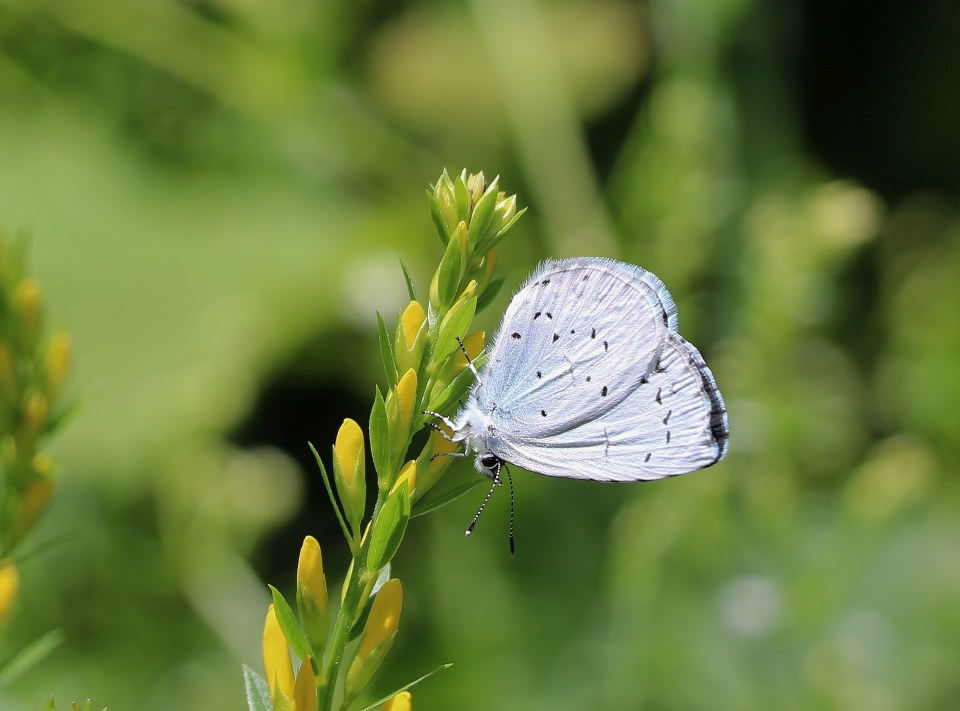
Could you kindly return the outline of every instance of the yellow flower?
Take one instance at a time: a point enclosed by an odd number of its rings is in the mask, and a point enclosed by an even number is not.
[[[334,448],[334,476],[337,489],[347,518],[356,536],[366,505],[366,495],[364,441],[363,432],[355,421],[349,418],[344,420],[338,432]]]
[[[34,346],[39,332],[42,302],[42,294],[39,282],[30,278],[26,278],[17,285],[14,292],[14,301],[20,321],[22,335],[25,342],[30,349]]]
[[[44,360],[44,376],[47,396],[52,400],[60,393],[67,376],[69,368],[71,348],[71,340],[66,334],[60,333],[52,337],[47,349]]]
[[[294,688],[292,704],[292,711],[315,711],[317,703],[316,695],[317,691],[316,678],[313,669],[311,657],[307,657],[302,663],[297,675]]]
[[[7,559],[0,562],[0,623],[6,620],[16,598],[19,586],[19,573],[17,568],[13,562]]]
[[[391,494],[397,490],[405,481],[408,486],[408,492],[412,498],[416,485],[417,465],[416,461],[411,460],[405,464],[399,473],[396,481],[390,491]]]
[[[328,632],[328,614],[327,593],[320,545],[314,537],[307,535],[301,548],[297,571],[297,601],[302,625],[314,653],[319,655]]]
[[[410,691],[403,691],[396,694],[385,702],[380,708],[380,711],[412,711],[412,697]]]
[[[448,454],[459,451],[461,445],[449,441],[438,431],[433,431],[428,442],[424,447],[417,461],[419,474],[417,482],[417,488],[413,498],[414,501],[426,494],[437,482],[452,460]],[[446,434],[451,434],[445,426],[440,425]]]
[[[404,373],[399,382],[396,389],[401,426],[404,434],[408,433],[415,404],[418,381],[416,371],[411,368]]]
[[[34,456],[32,464],[34,471],[42,476],[32,481],[25,486],[18,506],[10,524],[9,533],[10,545],[14,545],[23,539],[35,524],[51,499],[55,489],[55,483],[52,477],[53,461],[49,455],[39,453]]]
[[[24,407],[23,418],[21,424],[21,437],[25,440],[31,440],[39,433],[47,417],[48,411],[48,402],[46,397],[39,393],[34,393],[28,398]]]
[[[292,697],[294,689],[294,676],[288,643],[279,625],[272,603],[268,609],[264,626],[262,643],[264,671],[268,687],[275,704],[281,697],[288,702]]]
[[[397,632],[403,601],[402,584],[395,578],[386,582],[377,593],[370,610],[355,657],[348,670],[345,680],[345,698],[350,699],[355,698],[367,685],[379,667],[393,642]]]
[[[414,300],[410,302],[402,314],[400,320],[404,341],[408,349],[411,348],[422,325],[426,319],[426,314],[423,307],[419,302]]]

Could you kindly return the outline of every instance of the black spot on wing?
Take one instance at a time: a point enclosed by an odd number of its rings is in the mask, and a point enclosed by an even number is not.
[[[511,337],[516,340],[517,340],[521,338],[521,334],[517,332],[515,332],[511,334]]]
[[[651,453],[648,452],[645,456],[644,463],[649,462],[651,457]]]
[[[536,370],[536,376],[538,379],[542,378],[542,371],[538,370],[537,372]]]
[[[546,415],[548,414],[544,411],[546,410],[541,410],[541,415],[544,417],[548,416]]]
[[[596,332],[595,328],[592,328],[591,333],[591,337],[593,340],[596,336]]]
[[[608,351],[608,343],[605,339],[603,342],[603,343],[605,351]]]
[[[601,391],[601,395],[602,397],[606,397],[608,393],[608,389],[607,386],[603,386],[602,390]]]
[[[658,387],[657,396],[656,394],[655,400],[658,404],[662,404],[661,394],[662,390],[662,387]]]
[[[672,413],[672,409],[668,410],[667,414],[663,419],[663,425],[667,425],[669,420]]]
[[[556,342],[558,339],[559,341],[559,335],[555,333],[553,335],[553,342]]]
[[[535,313],[533,319],[535,320],[540,317],[542,312],[539,312],[539,311]]]

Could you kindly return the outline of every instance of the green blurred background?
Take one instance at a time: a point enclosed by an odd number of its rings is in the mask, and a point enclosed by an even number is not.
[[[31,241],[31,269],[43,284],[51,324],[75,339],[74,419],[51,446],[63,468],[59,497],[32,541],[56,541],[22,566],[21,600],[1,640],[4,655],[58,626],[66,640],[45,662],[0,691],[0,709],[32,709],[53,692],[61,704],[88,697],[112,710],[243,709],[240,662],[258,667],[267,581],[289,591],[303,535],[320,538],[332,590],[348,559],[305,442],[326,450],[344,416],[365,422],[379,370],[374,311],[393,319],[407,298],[397,259],[405,260],[422,292],[441,253],[422,191],[444,168],[484,170],[531,208],[500,250],[510,289],[543,257],[600,254],[631,260],[660,274],[678,301],[682,333],[701,347],[730,407],[731,452],[722,465],[691,476],[647,485],[612,486],[517,475],[517,558],[506,552],[507,501],[497,496],[471,540],[461,535],[483,493],[413,522],[393,567],[407,590],[400,635],[374,690],[382,693],[449,660],[456,664],[414,691],[416,709],[942,709],[960,706],[960,512],[955,471],[960,448],[960,213],[960,7],[955,3],[705,0],[513,0],[324,2],[313,0],[0,0],[0,226]],[[478,323],[492,330],[510,295],[508,287]],[[450,477],[476,476],[465,462]]]

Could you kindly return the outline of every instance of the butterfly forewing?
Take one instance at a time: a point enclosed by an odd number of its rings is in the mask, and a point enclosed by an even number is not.
[[[499,430],[536,439],[566,432],[618,405],[654,370],[663,343],[677,320],[673,299],[655,276],[638,267],[597,257],[545,262],[518,291],[506,313],[482,378],[489,400],[497,405],[493,416]]]

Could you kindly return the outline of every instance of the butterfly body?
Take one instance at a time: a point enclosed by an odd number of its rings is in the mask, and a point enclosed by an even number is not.
[[[678,335],[676,304],[658,277],[634,265],[603,258],[578,258],[543,262],[513,297],[471,395],[453,421],[453,439],[476,453],[477,470],[497,480],[503,461],[544,475],[605,481],[630,481],[656,479],[690,472],[717,463],[727,452],[728,419],[715,379],[695,347]]]

